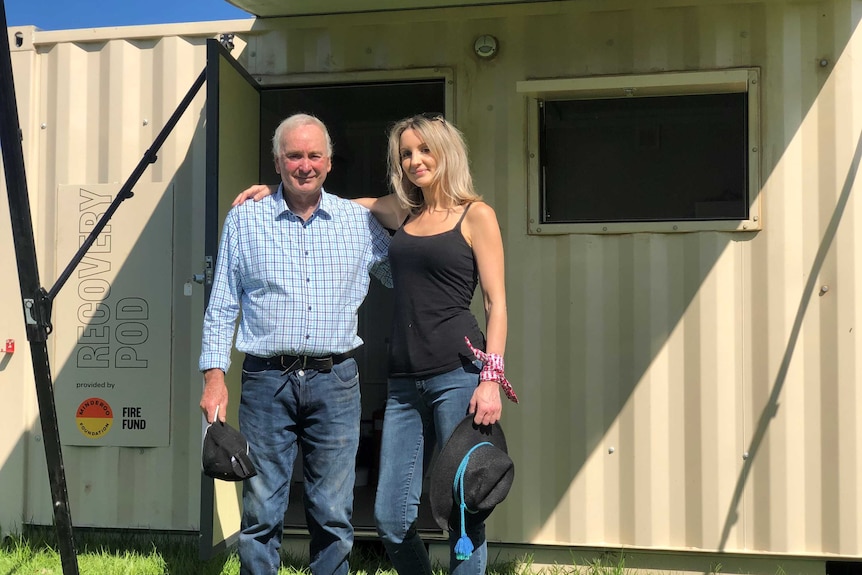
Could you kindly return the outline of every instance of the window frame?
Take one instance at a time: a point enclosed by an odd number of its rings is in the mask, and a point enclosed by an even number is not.
[[[760,158],[760,72],[758,68],[738,68],[721,70],[553,79],[519,81],[516,85],[517,92],[525,96],[527,109],[527,149],[528,235],[648,233],[666,233],[707,231],[748,232],[762,230]],[[543,101],[713,94],[720,93],[746,93],[748,98],[748,218],[725,220],[686,220],[634,222],[543,223],[541,213],[542,205],[539,108]]]

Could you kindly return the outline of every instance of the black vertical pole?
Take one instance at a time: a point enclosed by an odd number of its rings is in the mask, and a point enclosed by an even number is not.
[[[64,575],[75,575],[79,574],[57,419],[47,347],[47,337],[50,332],[51,301],[40,284],[31,215],[30,211],[22,145],[22,135],[19,122],[12,70],[11,57],[4,0],[0,0],[0,26],[3,36],[0,46],[0,144],[4,165],[13,236],[22,300],[22,308],[31,354],[52,499],[55,525]]]

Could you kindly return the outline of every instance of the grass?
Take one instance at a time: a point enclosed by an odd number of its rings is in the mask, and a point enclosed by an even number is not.
[[[99,530],[76,530],[75,537],[80,575],[239,575],[239,560],[234,551],[226,551],[207,561],[198,559],[198,534],[157,533]],[[53,528],[28,526],[19,534],[6,537],[0,544],[0,575],[64,575]],[[488,567],[487,575],[622,575],[626,573],[623,557],[613,557],[577,566],[559,566],[535,569],[530,556],[526,556],[519,561],[494,563]],[[396,575],[379,542],[359,541],[355,546],[350,561],[350,574],[355,575]],[[279,575],[311,575],[305,559],[284,555]],[[447,569],[442,568],[435,570],[435,575],[446,575]]]
[[[75,537],[80,575],[238,575],[240,566],[236,552],[226,551],[207,561],[198,559],[198,537],[196,533],[123,531],[76,529]],[[8,536],[0,543],[0,575],[64,575],[54,529],[49,527],[26,526],[20,534]],[[570,564],[537,567],[529,554],[510,562],[492,561],[485,575],[629,575],[637,571],[626,567],[624,552],[608,550],[590,560],[571,555]],[[396,575],[379,541],[356,541],[350,560],[350,575]],[[305,559],[285,554],[278,575],[311,575]],[[720,563],[704,571],[704,575],[717,575],[723,572]],[[442,567],[435,570],[435,575],[446,575],[447,569]],[[774,575],[787,575],[779,566]],[[639,571],[653,575],[659,575],[654,571]]]

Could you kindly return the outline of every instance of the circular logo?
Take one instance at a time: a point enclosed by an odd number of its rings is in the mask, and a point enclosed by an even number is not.
[[[107,434],[111,427],[113,422],[113,413],[109,404],[104,400],[100,398],[88,398],[81,403],[76,412],[76,423],[79,430],[84,436],[93,439],[99,438]]]

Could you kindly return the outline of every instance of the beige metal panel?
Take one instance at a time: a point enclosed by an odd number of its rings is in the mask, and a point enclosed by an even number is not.
[[[510,330],[506,364],[523,403],[504,406],[504,423],[517,472],[512,493],[489,519],[489,539],[512,543],[849,556],[862,556],[862,509],[858,379],[858,254],[862,209],[855,200],[862,127],[862,81],[852,64],[862,59],[860,0],[728,2],[633,1],[608,3],[595,0],[270,20],[256,23],[241,60],[255,77],[285,79],[378,70],[445,67],[454,70],[454,120],[468,135],[477,186],[497,210],[506,248]],[[723,233],[527,236],[526,103],[515,83],[532,79],[759,66],[761,93],[763,231]],[[39,133],[39,245],[51,245],[52,193],[62,183],[121,181],[203,63],[197,40],[147,40],[41,44],[34,80],[44,95],[29,129],[47,124]],[[174,444],[166,450],[72,450],[73,515],[93,524],[194,526],[197,504],[196,444],[199,334],[201,298],[197,286],[191,299],[176,299]],[[201,203],[181,189],[203,190],[200,102],[174,145],[159,156],[164,170],[153,181],[175,181],[176,213],[177,245],[202,235]],[[27,513],[41,521],[50,521],[45,473],[34,441],[28,472],[37,488],[27,494]],[[474,38],[488,32],[500,38],[500,53],[483,62],[471,55]],[[174,266],[178,287],[203,255],[177,246]],[[131,488],[163,496],[145,508],[124,508],[119,492]],[[112,74],[133,80],[118,88]],[[42,266],[56,269],[47,249]],[[94,482],[94,474],[121,479]]]
[[[38,155],[31,156],[30,171],[40,174],[34,195],[40,199],[35,213],[44,285],[51,286],[62,263],[56,260],[53,249],[55,222],[65,216],[53,209],[58,191],[69,182],[124,183],[205,65],[204,37],[172,37],[134,40],[115,39],[81,43],[58,41],[50,44],[38,33],[34,34],[38,49],[31,72],[39,78],[40,91],[33,99],[38,117],[25,139],[38,138]],[[173,342],[171,377],[171,405],[164,417],[171,430],[169,447],[154,448],[111,448],[63,447],[71,509],[76,526],[139,527],[163,529],[196,529],[199,518],[200,462],[199,375],[196,368],[203,301],[202,288],[195,283],[190,297],[184,296],[183,285],[202,269],[202,242],[193,236],[196,229],[202,239],[204,174],[203,107],[205,98],[201,92],[158,154],[158,161],[145,172],[140,183],[165,188],[173,183],[175,228],[172,285]],[[50,524],[52,515],[44,459],[38,437],[28,444],[28,485],[21,515],[29,521]],[[128,213],[136,208],[134,197],[119,207]],[[35,419],[35,405],[28,409]],[[55,373],[64,367],[55,364]]]
[[[241,9],[260,17],[270,17],[291,16],[315,14],[331,14],[355,12],[389,11],[394,10],[411,10],[421,8],[431,8],[486,5],[487,4],[503,4],[517,2],[540,2],[549,0],[474,0],[467,2],[458,2],[451,0],[321,0],[225,0]]]
[[[4,423],[4,433],[0,435],[0,483],[5,487],[0,492],[0,535],[5,536],[20,529],[25,505],[22,496],[27,490],[28,429],[39,424],[34,418],[34,410],[24,406],[36,405],[35,386],[29,346],[26,335],[18,272],[14,250],[4,165],[0,157],[0,173],[5,174],[0,180],[0,240],[4,248],[0,261],[0,300],[4,302],[0,320],[0,384],[4,400],[0,405],[0,418]],[[33,51],[15,48],[15,32],[10,32],[11,55],[16,82],[15,91],[19,109],[19,122],[24,130],[33,120],[31,101],[38,84],[32,73]],[[31,141],[23,141],[26,168],[29,168],[28,151],[32,149]],[[11,339],[15,353],[6,353],[6,341]],[[20,30],[25,43],[29,36],[29,30]],[[33,186],[33,178],[28,178],[28,186]]]
[[[849,91],[859,82],[852,61],[860,46],[858,3],[836,3],[827,5],[804,4],[768,12],[767,21],[775,23],[772,46],[784,58],[770,69],[767,91],[774,94],[764,112],[764,123],[770,132],[764,194],[767,199],[766,232],[752,244],[751,282],[753,363],[749,388],[746,392],[747,446],[752,466],[744,504],[753,511],[744,515],[749,548],[789,552],[801,549],[830,553],[860,555],[858,472],[859,430],[851,411],[858,408],[858,369],[854,358],[859,349],[854,333],[857,302],[855,264],[858,257],[858,221],[854,204],[860,148],[859,102]],[[808,25],[815,20],[821,23],[817,28]]]
[[[506,246],[510,334],[506,365],[523,398],[520,406],[505,405],[504,421],[518,470],[512,493],[489,520],[489,538],[503,542],[786,553],[860,555],[858,461],[856,341],[850,325],[855,317],[855,219],[845,214],[835,233],[835,246],[823,256],[818,274],[829,273],[850,286],[821,297],[807,293],[814,264],[840,198],[859,133],[858,81],[849,67],[858,48],[859,1],[801,3],[566,2],[260,22],[244,61],[256,77],[425,66],[451,66],[455,73],[455,120],[468,136],[478,188],[497,209]],[[761,112],[764,227],[762,232],[540,237],[526,236],[525,101],[514,88],[522,80],[759,66],[762,72]],[[500,38],[500,55],[486,63],[471,56],[472,39],[487,32]],[[815,298],[800,315],[804,297]]]
[[[62,43],[101,43],[116,39],[129,41],[142,40],[156,40],[168,37],[179,37],[188,39],[214,37],[222,33],[231,33],[246,32],[252,29],[255,21],[252,17],[248,19],[228,20],[208,22],[192,22],[176,24],[167,24],[115,27],[91,28],[64,30],[39,31],[34,34],[33,42],[39,47],[44,47]]]

